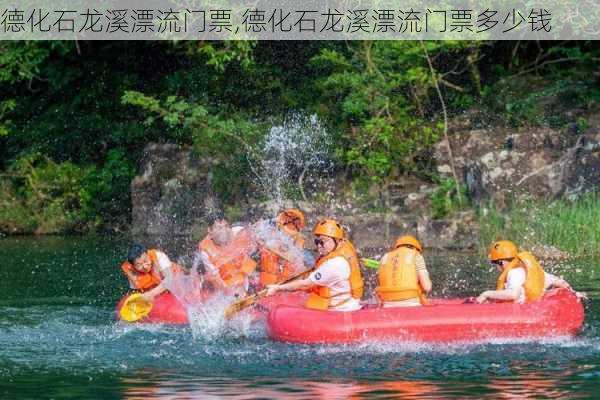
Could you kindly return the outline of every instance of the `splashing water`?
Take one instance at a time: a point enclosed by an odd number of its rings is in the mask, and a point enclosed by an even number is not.
[[[331,166],[330,156],[331,144],[331,139],[327,131],[320,123],[315,115],[309,117],[296,114],[279,126],[272,127],[260,152],[261,158],[260,172],[256,173],[258,182],[268,197],[274,200],[275,206],[280,208],[287,196],[286,189],[296,186],[305,200],[304,185],[311,177],[311,172],[318,169],[320,178]]]
[[[225,325],[223,314],[225,308],[228,300],[217,293],[214,297],[217,301],[212,298],[207,298],[207,294],[204,290],[204,280],[197,268],[199,260],[196,256],[192,268],[186,273],[175,273],[169,270],[165,271],[164,285],[177,299],[185,308],[187,312],[194,338],[203,338],[214,339],[223,332]]]
[[[188,274],[180,273],[176,274],[170,273],[166,275],[164,282],[165,287],[169,290],[186,309],[190,327],[194,339],[206,341],[213,341],[221,337],[238,337],[246,334],[250,325],[250,319],[238,318],[233,324],[225,319],[225,309],[236,299],[232,296],[220,291],[210,293],[203,290],[203,280],[197,269],[193,267]]]
[[[186,309],[194,338],[206,340],[213,340],[225,335],[229,337],[246,336],[251,327],[252,317],[243,314],[231,321],[225,319],[225,309],[237,299],[225,291],[217,291],[207,295],[203,277],[198,268],[205,262],[200,253],[196,252],[189,273],[167,273],[164,280],[164,285],[178,300]],[[291,237],[280,231],[269,220],[261,220],[248,227],[254,242],[283,256],[295,267],[293,275],[305,270],[305,266],[312,266],[314,259],[302,249],[296,246]],[[235,257],[251,252],[250,249],[245,248],[232,252]]]
[[[296,246],[291,237],[278,229],[271,223],[267,220],[260,220],[251,227],[255,240],[263,246],[274,251],[278,254],[284,254],[286,259],[295,267],[294,274],[298,273],[305,269],[305,264],[312,265],[304,250]]]
[[[268,196],[275,201],[271,204],[274,213],[280,210],[287,195],[286,191],[296,185],[305,200],[304,185],[311,180],[313,171],[318,170],[320,178],[331,166],[330,158],[331,140],[328,133],[320,123],[315,115],[310,116],[295,114],[286,120],[282,125],[272,127],[265,140],[264,145],[259,153],[261,157],[260,171],[254,171],[259,184]],[[189,274],[171,274],[165,281],[165,285],[186,309],[194,337],[211,338],[218,338],[226,332],[235,334],[244,333],[250,324],[242,318],[236,318],[236,324],[231,324],[223,318],[224,311],[234,298],[227,293],[217,292],[209,299],[202,295],[204,283],[203,275],[198,272],[205,262],[197,251],[193,257],[192,265]],[[268,221],[262,220],[249,227],[255,242],[285,257],[295,267],[294,274],[302,271],[306,266],[314,264],[314,258],[297,247],[289,236],[279,230]],[[228,249],[229,260],[223,262],[229,262],[243,254],[248,253],[249,249]],[[160,210],[159,215],[166,215]]]

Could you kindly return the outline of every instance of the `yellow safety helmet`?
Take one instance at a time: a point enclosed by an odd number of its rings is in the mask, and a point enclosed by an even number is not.
[[[313,231],[314,235],[322,235],[337,239],[344,239],[345,235],[344,231],[340,224],[336,221],[332,219],[326,219],[317,223]]]
[[[416,249],[420,252],[422,253],[423,249],[421,244],[414,236],[408,235],[403,235],[405,236],[401,236],[396,240],[394,248],[397,248],[401,246],[410,246]]]
[[[279,227],[284,227],[289,224],[293,224],[299,232],[305,225],[305,216],[300,210],[296,209],[288,209],[279,213],[276,219],[276,222]]]
[[[495,242],[490,249],[488,256],[489,260],[492,261],[511,259],[516,258],[518,251],[517,246],[513,242],[506,240],[500,240],[502,241]]]

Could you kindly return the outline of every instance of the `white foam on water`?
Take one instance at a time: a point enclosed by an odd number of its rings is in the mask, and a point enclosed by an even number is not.
[[[384,340],[374,341],[365,340],[364,342],[348,344],[333,344],[301,345],[308,347],[302,351],[326,356],[344,353],[359,354],[369,354],[373,355],[382,354],[438,353],[447,354],[462,354],[474,351],[479,351],[489,346],[504,346],[528,344],[537,344],[544,348],[555,346],[561,348],[584,348],[594,351],[600,351],[600,340],[568,336],[541,338],[537,337],[523,338],[494,338],[471,341],[466,341],[431,343],[427,343],[415,341],[404,341]]]

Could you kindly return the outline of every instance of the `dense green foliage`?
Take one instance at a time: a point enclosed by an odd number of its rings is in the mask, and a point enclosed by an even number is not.
[[[451,213],[467,206],[467,199],[466,186],[458,184],[458,189],[460,193],[456,193],[456,183],[451,179],[446,179],[441,181],[438,187],[430,196],[430,206],[433,219],[434,218],[442,218]]]
[[[598,247],[600,240],[600,193],[589,193],[574,201],[560,200],[549,203],[543,203],[531,201],[512,205],[506,210],[501,211],[493,204],[479,210],[479,219],[481,223],[481,248],[487,248],[493,241],[501,239],[510,239],[521,245],[525,249],[531,248],[536,245],[552,245],[574,256],[583,256],[598,255],[600,251]]]
[[[590,42],[555,43],[505,42],[401,42],[22,42],[0,43],[0,158],[1,202],[0,230],[20,232],[80,230],[126,223],[130,210],[129,183],[136,172],[138,156],[148,142],[173,142],[192,146],[198,154],[215,160],[214,187],[226,203],[233,204],[253,191],[247,168],[269,127],[292,113],[316,114],[334,137],[336,167],[348,181],[360,181],[385,187],[403,174],[414,174],[437,183],[427,149],[443,135],[442,105],[434,85],[439,83],[450,117],[474,106],[488,112],[488,122],[510,125],[562,125],[571,122],[560,107],[588,108],[600,99],[597,70],[599,49]],[[455,209],[452,190],[443,188],[436,196],[439,215]]]

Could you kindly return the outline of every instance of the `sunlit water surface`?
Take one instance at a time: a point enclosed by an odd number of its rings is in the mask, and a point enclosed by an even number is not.
[[[564,275],[592,298],[586,302],[586,324],[580,336],[573,339],[430,346],[412,343],[375,343],[347,346],[312,346],[275,343],[267,339],[261,326],[223,334],[216,339],[199,337],[186,327],[124,325],[114,321],[114,305],[127,287],[119,271],[119,262],[128,244],[127,239],[87,238],[3,238],[0,244],[0,398],[128,398],[132,399],[213,398],[300,398],[305,399],[388,398],[593,398],[600,392],[600,311],[597,296],[599,261],[579,260],[548,268]],[[496,276],[478,263],[476,255],[455,254],[448,256],[425,254],[438,296],[470,295],[493,283]]]

